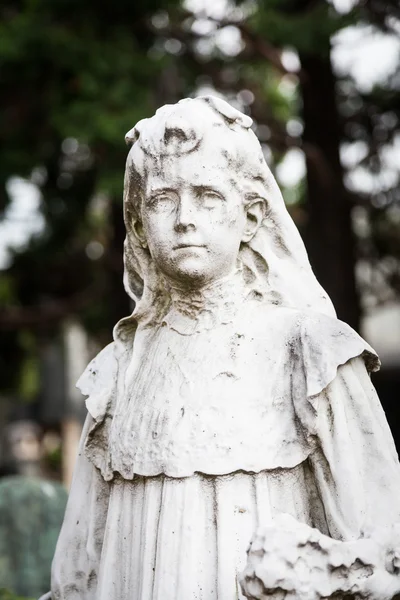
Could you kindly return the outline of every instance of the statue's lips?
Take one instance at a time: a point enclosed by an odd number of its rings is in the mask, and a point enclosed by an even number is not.
[[[173,248],[174,250],[185,249],[191,249],[202,248],[206,248],[206,246],[205,245],[197,244],[182,243],[177,245]]]

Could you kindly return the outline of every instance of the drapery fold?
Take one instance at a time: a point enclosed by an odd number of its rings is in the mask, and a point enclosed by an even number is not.
[[[396,452],[383,411],[365,368],[363,358],[357,357],[339,367],[336,378],[312,400],[317,413],[315,436],[317,440],[316,448],[305,461],[293,468],[266,470],[256,473],[242,472],[213,477],[197,473],[190,477],[173,478],[162,475],[154,477],[135,477],[130,482],[119,476],[110,483],[105,482],[99,471],[84,454],[83,447],[88,431],[93,424],[91,415],[87,418],[68,506],[53,564],[52,593],[55,600],[207,600],[234,600],[242,598],[236,577],[245,564],[247,546],[257,525],[279,513],[285,512],[337,539],[348,540],[367,535],[374,526],[389,525],[400,519],[400,475]]]

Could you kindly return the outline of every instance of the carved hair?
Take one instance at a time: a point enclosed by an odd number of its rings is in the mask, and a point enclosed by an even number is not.
[[[136,302],[133,318],[141,318],[154,312],[155,304],[167,306],[170,302],[148,249],[144,248],[134,232],[133,222],[140,218],[140,210],[145,182],[150,170],[161,170],[165,157],[178,156],[194,152],[203,144],[218,144],[227,161],[227,174],[242,191],[243,201],[247,204],[257,199],[264,199],[266,209],[262,225],[249,243],[243,243],[239,253],[246,282],[249,287],[269,296],[274,303],[300,308],[311,308],[331,315],[335,314],[330,300],[313,275],[302,240],[286,208],[278,186],[264,159],[260,144],[251,129],[252,120],[219,98],[209,97],[182,100],[178,104],[162,106],[152,118],[140,121],[126,136],[126,141],[132,145],[127,159],[124,190],[124,216],[127,233],[124,249],[125,274],[124,281],[127,292]]]
[[[252,124],[252,119],[232,107],[224,101],[215,97],[204,97],[197,99],[196,113],[193,112],[193,100],[184,100],[175,105],[166,105],[157,110],[153,118],[139,121],[134,128],[125,135],[126,142],[133,145],[127,161],[125,186],[128,192],[125,196],[125,210],[129,212],[130,208],[140,216],[141,193],[150,168],[160,168],[164,157],[180,156],[194,152],[211,137],[214,148],[216,140],[227,131],[236,133],[237,139],[243,131],[247,133]],[[245,151],[247,145],[245,139],[241,145],[239,138],[235,143],[225,148],[221,146],[221,153],[227,160],[230,176],[240,173],[237,185],[245,179],[248,183],[259,180],[263,186],[267,185],[262,168],[264,161],[261,148],[257,142],[257,152],[250,155]],[[264,188],[260,187],[252,192],[243,190],[244,202],[247,203],[258,197]]]

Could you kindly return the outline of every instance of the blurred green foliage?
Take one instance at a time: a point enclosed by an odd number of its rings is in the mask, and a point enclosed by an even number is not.
[[[17,595],[4,588],[0,588],[0,600],[38,600],[33,598],[29,598],[22,596]]]
[[[61,323],[70,315],[76,316],[101,346],[110,340],[113,324],[133,308],[121,285],[123,240],[122,201],[123,168],[127,152],[122,136],[140,119],[151,115],[159,105],[214,88],[254,118],[255,127],[273,170],[293,147],[305,153],[308,176],[313,159],[332,167],[343,144],[365,143],[366,151],[360,165],[378,177],[382,169],[382,148],[393,143],[400,128],[400,94],[396,76],[367,92],[359,89],[350,76],[334,73],[330,63],[332,36],[351,24],[367,25],[387,33],[390,29],[390,19],[399,14],[396,1],[361,0],[346,14],[339,13],[330,2],[322,0],[259,0],[253,3],[232,1],[224,15],[214,16],[192,12],[181,0],[116,0],[112,3],[96,0],[3,0],[0,9],[0,130],[0,210],[5,214],[10,202],[8,183],[16,175],[32,181],[40,189],[44,229],[23,249],[13,252],[10,266],[0,276],[0,354],[1,388],[30,402],[40,391],[40,350],[44,341],[59,335]],[[384,275],[386,288],[392,296],[400,293],[400,236],[396,210],[400,203],[400,191],[396,183],[379,190],[379,203],[369,193],[345,188],[346,168],[335,166],[330,187],[321,176],[314,191],[304,180],[283,190],[289,209],[304,234],[313,233],[308,252],[318,275],[339,307],[339,314],[356,325],[360,308],[354,292],[354,260],[363,260]],[[351,211],[356,206],[367,225],[367,234],[353,236]],[[300,69],[287,70],[282,59],[282,50],[295,51],[301,62]],[[373,276],[362,282],[364,292],[381,302],[381,297]],[[324,128],[317,119],[323,111],[334,126],[315,139],[309,134]],[[232,38],[239,39],[237,46],[221,43],[221,35],[229,29]],[[329,86],[323,87],[318,73],[328,74]],[[307,112],[307,102],[314,97],[317,109]],[[336,277],[341,268],[348,269],[346,277]],[[331,201],[324,190],[331,188]]]
[[[173,2],[122,2],[109,3],[35,0],[19,2],[7,0],[0,6],[0,125],[2,140],[0,152],[0,210],[5,210],[11,200],[7,185],[10,177],[17,175],[30,179],[39,187],[42,195],[41,210],[46,222],[43,233],[31,240],[27,248],[14,253],[11,266],[0,278],[0,304],[3,310],[9,309],[12,319],[4,318],[0,348],[0,366],[3,389],[14,390],[25,400],[33,399],[38,390],[38,331],[51,338],[65,315],[79,313],[91,332],[96,333],[101,343],[109,339],[113,325],[120,316],[130,310],[129,302],[122,289],[122,234],[121,207],[123,172],[126,150],[124,135],[139,119],[154,111],[158,103],[155,82],[170,61],[168,55],[152,56],[150,50],[156,40],[149,21],[153,11]]]
[[[278,47],[284,47],[289,45],[301,52],[313,53],[317,49],[319,53],[329,55],[331,38],[339,30],[354,23],[357,19],[357,9],[343,15],[338,13],[329,2],[294,2],[290,0],[262,0],[258,3],[259,8],[248,22],[255,32],[268,39],[271,44]]]

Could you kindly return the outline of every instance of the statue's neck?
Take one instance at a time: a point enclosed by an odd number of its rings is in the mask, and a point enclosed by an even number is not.
[[[240,271],[235,273],[201,288],[193,289],[182,288],[169,283],[168,288],[171,299],[171,305],[169,310],[162,321],[179,332],[186,335],[213,328],[218,325],[232,321],[243,295],[243,285]]]

